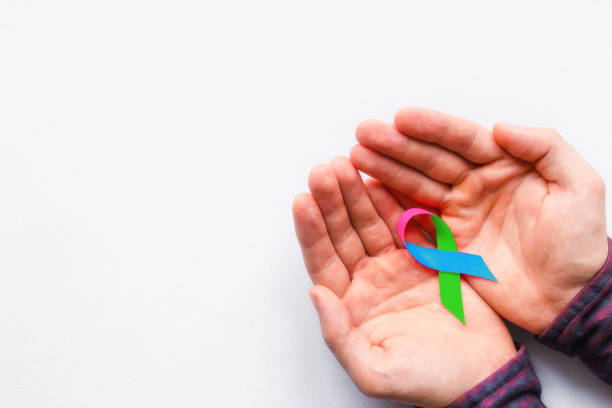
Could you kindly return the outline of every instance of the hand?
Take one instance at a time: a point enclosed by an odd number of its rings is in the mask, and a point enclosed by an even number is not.
[[[541,333],[602,266],[607,256],[604,197],[604,184],[597,174],[554,130],[497,124],[492,132],[470,121],[423,109],[408,108],[397,112],[394,125],[378,121],[365,121],[357,130],[358,145],[351,151],[351,160],[361,170],[424,205],[434,207],[453,231],[459,250],[481,255],[499,282],[493,282],[473,277],[466,277],[469,283],[491,307],[507,319],[535,334]]]
[[[347,158],[336,158],[331,164],[314,167],[309,177],[310,194],[296,196],[293,207],[296,230],[307,269],[314,284],[310,291],[313,302],[319,314],[323,337],[339,361],[360,389],[367,395],[392,399],[427,406],[446,406],[496,370],[516,354],[512,340],[503,322],[466,282],[462,281],[462,292],[467,325],[463,325],[440,303],[437,273],[418,264],[405,249],[397,249],[401,244],[399,237],[392,232],[399,217],[404,210],[390,193],[379,183],[370,179],[365,187],[360,176]],[[410,225],[406,232],[407,239],[420,245],[428,245],[417,225]]]

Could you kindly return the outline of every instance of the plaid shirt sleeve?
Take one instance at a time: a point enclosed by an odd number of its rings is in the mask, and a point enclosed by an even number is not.
[[[489,408],[500,407],[525,408],[546,407],[540,400],[541,388],[539,381],[532,366],[524,345],[521,345],[518,354],[495,372],[474,387],[449,406],[449,408]]]
[[[584,288],[576,295],[559,316],[555,320],[537,339],[542,343],[560,351],[570,356],[578,356],[598,376],[608,384],[612,384],[612,240],[608,237],[608,256],[602,268]]]

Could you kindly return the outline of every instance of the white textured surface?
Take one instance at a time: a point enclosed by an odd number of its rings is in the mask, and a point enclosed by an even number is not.
[[[368,407],[395,406],[361,396],[326,349],[319,336],[317,319],[307,296],[308,281],[294,236],[290,210],[291,197],[305,189],[308,168],[349,150],[358,121],[371,117],[390,119],[395,110],[406,105],[426,106],[469,117],[488,126],[498,120],[554,127],[561,131],[612,185],[612,3],[604,1],[420,2],[155,1],[113,0],[101,2],[3,0],[0,9],[0,407]],[[609,407],[612,391],[578,363],[537,345],[527,335],[514,331],[528,343],[544,389],[543,400],[553,407]]]

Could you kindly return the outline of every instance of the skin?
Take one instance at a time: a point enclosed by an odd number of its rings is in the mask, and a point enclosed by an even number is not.
[[[599,175],[552,129],[523,127],[507,124],[496,124],[492,131],[468,120],[425,109],[407,108],[397,113],[393,124],[372,120],[361,123],[356,133],[359,144],[351,150],[351,159],[357,168],[424,206],[436,209],[453,232],[460,251],[481,255],[499,283],[467,276],[467,281],[490,306],[505,318],[535,334],[542,332],[603,265],[608,252],[605,221],[604,184]]]
[[[361,391],[370,396],[381,397],[429,407],[446,406],[503,365],[517,353],[506,327],[499,317],[466,282],[462,280],[462,291],[466,321],[465,327],[440,304],[437,273],[418,264],[401,245],[400,237],[394,232],[397,220],[406,207],[411,207],[417,204],[401,194],[394,195],[377,181],[368,180],[365,184],[348,158],[338,157],[329,164],[315,167],[309,175],[310,194],[301,194],[294,199],[293,209],[296,231],[308,272],[314,284],[309,293],[319,315],[324,340]],[[406,231],[406,239],[420,245],[430,245],[416,224],[410,224]]]

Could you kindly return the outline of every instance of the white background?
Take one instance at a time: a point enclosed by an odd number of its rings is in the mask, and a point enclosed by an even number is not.
[[[309,283],[294,236],[290,207],[293,196],[305,189],[309,168],[350,150],[356,125],[365,118],[391,119],[395,110],[406,105],[425,106],[468,117],[490,127],[496,120],[553,127],[562,133],[612,186],[612,3],[605,1],[446,1],[300,1],[50,1],[0,0],[0,407],[388,407],[397,405],[362,397],[320,340],[318,321],[307,294]],[[579,363],[535,343],[529,335],[514,328],[514,334],[527,343],[544,388],[543,400],[552,407],[609,407],[612,391]]]

